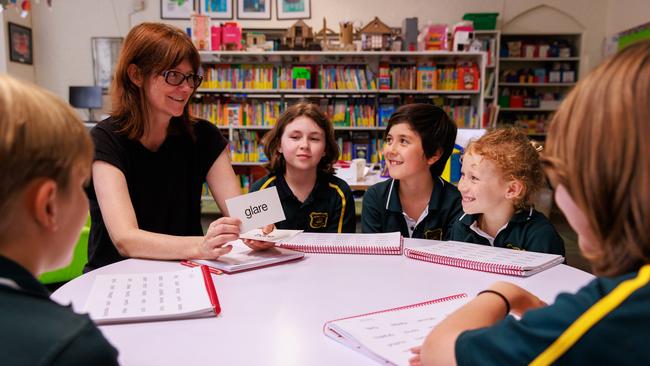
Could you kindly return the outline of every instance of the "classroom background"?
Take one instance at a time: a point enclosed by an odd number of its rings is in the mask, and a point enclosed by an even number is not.
[[[639,37],[648,37],[650,26],[650,0],[585,0],[563,1],[509,0],[456,1],[322,0],[227,0],[223,1],[191,0],[16,0],[0,2],[0,72],[36,83],[75,105],[84,121],[99,120],[111,107],[106,91],[111,69],[122,40],[132,26],[147,21],[160,21],[193,31],[198,47],[203,47],[202,58],[206,79],[193,103],[192,112],[220,126],[231,142],[233,161],[244,190],[262,173],[259,139],[286,104],[303,96],[320,102],[335,124],[344,159],[365,158],[369,166],[381,164],[379,155],[382,126],[396,105],[412,101],[428,100],[445,108],[462,128],[482,128],[513,124],[527,130],[531,138],[544,142],[546,123],[565,94],[581,78],[624,43]],[[576,237],[548,195],[541,204],[565,240],[568,264],[588,271],[589,267],[577,252]],[[204,203],[204,223],[208,223],[220,214],[208,199]],[[212,5],[214,19],[190,18],[192,11],[204,12]],[[396,51],[424,49],[425,53],[408,55]],[[469,31],[462,19],[474,19],[474,29]],[[227,33],[239,39],[222,42]],[[223,36],[215,43],[214,28]],[[463,40],[462,32],[469,32],[470,40]],[[473,51],[479,46],[485,57]],[[278,50],[296,54],[277,54]]]

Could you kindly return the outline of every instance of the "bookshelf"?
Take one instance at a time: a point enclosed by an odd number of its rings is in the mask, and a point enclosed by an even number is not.
[[[196,93],[191,105],[193,115],[208,120],[217,125],[230,142],[233,165],[244,186],[266,173],[261,166],[266,160],[259,142],[265,132],[270,129],[286,106],[304,98],[319,104],[334,123],[337,140],[341,146],[343,159],[365,157],[370,164],[379,163],[382,133],[389,116],[398,105],[411,102],[431,101],[440,106],[463,128],[483,128],[485,76],[488,56],[485,52],[458,52],[436,51],[401,52],[299,51],[241,52],[237,51],[201,51],[204,81]]]
[[[501,34],[499,58],[498,101],[500,108],[499,125],[513,125],[523,128],[531,138],[541,140],[545,138],[548,124],[554,112],[568,92],[577,82],[580,69],[582,34],[574,33],[540,34],[508,34]]]
[[[485,82],[483,91],[484,111],[483,119],[485,127],[495,127],[498,116],[499,109],[497,103],[497,99],[499,87],[499,61],[500,39],[501,34],[499,30],[474,30],[474,36],[482,43],[482,48],[486,53],[487,61],[486,59]]]

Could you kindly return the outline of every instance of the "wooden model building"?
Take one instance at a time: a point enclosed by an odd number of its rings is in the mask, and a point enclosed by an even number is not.
[[[361,36],[363,50],[384,50],[390,48],[390,40],[392,33],[391,29],[376,16],[372,21],[362,28],[359,32]]]
[[[340,31],[339,46],[342,50],[349,51],[355,51],[354,38],[354,28],[352,22],[340,22]]]
[[[299,20],[291,26],[287,31],[284,38],[284,43],[283,48],[288,49],[300,50],[303,49],[316,50],[320,50],[320,45],[314,43],[314,38],[312,30],[304,21]]]
[[[330,43],[330,38],[334,37],[338,34],[327,27],[326,19],[324,16],[323,21],[323,28],[318,32],[317,32],[315,36],[316,40],[320,40],[320,44],[323,50],[330,50],[334,48]]]

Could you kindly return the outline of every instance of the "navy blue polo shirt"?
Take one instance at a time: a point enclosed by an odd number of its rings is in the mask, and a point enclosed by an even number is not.
[[[117,350],[111,346],[88,316],[75,313],[68,307],[63,306],[49,299],[49,293],[27,269],[0,254],[0,364],[9,365],[117,365]]]
[[[471,226],[477,222],[480,214],[474,215],[465,214],[455,221],[452,227],[450,235],[448,239],[450,240],[487,245],[492,245],[496,247],[509,248],[517,250],[523,250],[555,254],[565,256],[565,251],[564,242],[553,226],[543,214],[530,207],[515,213],[505,227],[498,232],[492,244],[485,236],[485,233],[478,232],[476,227]]]
[[[355,205],[351,190],[345,181],[331,174],[318,172],[316,183],[306,200],[302,202],[294,195],[282,174],[270,174],[255,182],[251,187],[250,192],[276,186],[286,219],[274,225],[280,229],[286,229],[303,230],[307,232],[354,233],[356,229],[356,222]]]
[[[650,338],[650,264],[646,264],[639,270],[621,276],[609,278],[605,277],[596,278],[575,294],[560,294],[552,305],[526,312],[519,321],[510,315],[493,326],[462,332],[455,343],[455,356],[458,365],[574,365],[650,365],[650,348],[647,343]],[[556,342],[561,336],[563,341]]]
[[[363,233],[382,233],[399,231],[403,237],[421,238],[425,239],[442,240],[446,238],[453,222],[462,214],[461,197],[458,188],[438,177],[433,178],[434,185],[428,205],[428,214],[413,228],[411,236],[403,211],[399,195],[399,180],[391,179],[378,183],[370,187],[363,196],[362,229]]]

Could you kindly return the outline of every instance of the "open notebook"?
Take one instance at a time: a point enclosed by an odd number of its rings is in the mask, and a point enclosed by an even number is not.
[[[530,276],[564,262],[564,258],[560,255],[527,251],[523,251],[454,241],[443,241],[416,239],[405,239],[404,255],[410,258],[441,264],[488,272],[518,276]]]
[[[222,256],[215,260],[197,260],[197,259],[181,261],[181,264],[189,266],[204,265],[209,267],[214,274],[220,271],[227,273],[233,273],[277,264],[289,261],[300,259],[304,257],[304,253],[287,249],[276,247],[261,251],[255,251],[248,247],[241,240],[237,240],[230,243],[233,247],[232,251],[227,254]]]
[[[339,319],[325,323],[323,331],[325,335],[349,347],[366,355],[383,364],[400,365],[409,365],[408,360],[413,356],[410,349],[421,345],[430,331],[435,326],[447,316],[470,300],[465,293],[455,295],[410,305]]]
[[[325,233],[313,233],[303,232],[288,240],[284,240],[277,243],[279,247],[312,253],[352,254],[402,255],[402,240],[400,232],[365,234],[347,234]]]
[[[178,319],[217,316],[221,311],[216,291],[209,271],[206,266],[170,272],[98,275],[95,278],[84,309],[97,324],[106,324]]]

